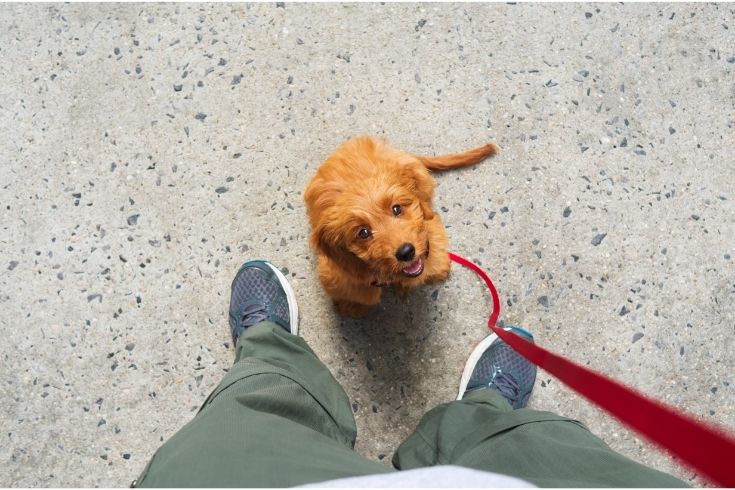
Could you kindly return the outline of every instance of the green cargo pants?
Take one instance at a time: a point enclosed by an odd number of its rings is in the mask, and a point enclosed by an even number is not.
[[[393,468],[367,459],[354,452],[356,427],[349,401],[344,391],[303,340],[272,323],[264,322],[246,330],[238,343],[234,365],[203,405],[196,416],[155,453],[136,484],[142,487],[284,487],[354,476],[392,472]],[[397,469],[411,469],[440,464],[452,464],[514,476],[544,487],[599,486],[670,487],[687,486],[673,477],[641,465],[615,452],[578,422],[551,413],[525,409],[515,410],[494,390],[480,390],[461,400],[441,405],[426,414],[415,431],[398,449],[392,460]]]

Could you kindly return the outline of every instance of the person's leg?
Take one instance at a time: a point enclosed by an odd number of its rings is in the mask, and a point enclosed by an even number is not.
[[[441,464],[453,464],[517,477],[543,487],[679,487],[687,484],[671,476],[637,463],[614,451],[579,422],[547,412],[524,409],[535,379],[535,367],[503,342],[493,335],[476,349],[466,367],[458,400],[437,407],[425,415],[414,432],[398,449],[393,458],[394,467],[402,470]],[[532,341],[532,336],[520,329],[515,330]]]
[[[247,262],[233,283],[230,317],[233,336],[237,343],[235,364],[206,401],[196,416],[157,451],[138,480],[137,487],[285,487],[338,478],[392,471],[384,465],[367,460],[353,451],[356,434],[356,427],[347,396],[328,370],[303,340],[294,334],[298,315],[293,298],[290,306],[286,292],[294,296],[285,279],[275,268],[265,262]]]

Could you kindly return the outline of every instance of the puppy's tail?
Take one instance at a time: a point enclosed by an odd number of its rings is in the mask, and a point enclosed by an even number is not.
[[[462,153],[451,154],[439,156],[424,156],[416,155],[416,158],[427,168],[431,170],[444,170],[466,166],[478,163],[490,156],[495,155],[498,151],[498,147],[494,144],[486,144],[486,145],[472,149]]]

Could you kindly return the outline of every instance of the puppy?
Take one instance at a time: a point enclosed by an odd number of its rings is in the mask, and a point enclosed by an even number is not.
[[[432,157],[414,155],[389,147],[385,141],[369,137],[358,137],[346,142],[322,164],[306,189],[304,197],[312,229],[310,243],[317,253],[320,280],[340,314],[358,318],[364,316],[372,305],[379,303],[383,286],[393,285],[402,297],[412,287],[445,279],[449,275],[448,237],[439,217],[432,209],[432,200],[436,183],[428,170],[443,170],[475,164],[498,151],[492,143],[463,153]]]

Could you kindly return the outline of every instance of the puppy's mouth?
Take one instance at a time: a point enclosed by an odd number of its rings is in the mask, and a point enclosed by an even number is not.
[[[401,271],[405,276],[412,277],[417,277],[423,273],[424,267],[424,262],[422,258],[418,258],[408,266],[402,269]]]

